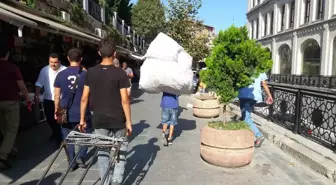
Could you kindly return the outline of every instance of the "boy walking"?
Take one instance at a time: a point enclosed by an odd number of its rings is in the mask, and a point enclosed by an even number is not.
[[[165,146],[172,145],[173,139],[173,134],[175,125],[177,125],[177,120],[179,104],[178,101],[178,96],[173,94],[167,93],[164,92],[162,96],[161,102],[162,114],[161,118],[162,130],[162,135],[163,143]],[[167,137],[167,131],[169,125],[169,133]]]
[[[132,132],[131,111],[129,97],[127,93],[127,90],[130,86],[129,80],[125,72],[120,68],[115,67],[113,62],[116,57],[116,42],[112,39],[104,39],[100,42],[99,49],[99,53],[102,58],[102,62],[88,70],[86,76],[85,84],[81,101],[81,118],[80,129],[83,130],[86,126],[85,114],[89,99],[89,94],[93,107],[92,109],[93,113],[92,122],[95,134],[117,138],[120,138],[130,136]],[[104,185],[121,185],[123,180],[124,173],[126,162],[127,146],[128,144],[126,140],[121,147],[119,153],[119,160],[115,165],[113,170],[104,182]],[[105,172],[112,170],[108,168],[110,152],[111,148],[98,148],[98,163],[100,171],[100,177],[103,179]]]
[[[258,77],[254,79],[254,83],[250,85],[247,87],[241,88],[238,95],[242,117],[243,120],[249,125],[253,132],[255,136],[255,147],[260,147],[264,141],[264,137],[257,127],[253,121],[251,117],[253,106],[258,102],[262,102],[262,93],[261,86],[263,87],[267,95],[267,98],[266,103],[271,104],[273,103],[273,99],[267,84],[267,76],[265,73],[261,73]]]
[[[70,132],[79,124],[80,120],[80,107],[81,99],[85,82],[86,75],[86,71],[81,68],[82,54],[81,50],[75,48],[68,51],[68,59],[71,65],[66,69],[60,72],[56,77],[54,85],[54,93],[55,115],[56,120],[58,115],[61,110],[66,109],[68,113],[68,123],[61,125],[62,140],[64,141]],[[86,168],[85,158],[88,148],[83,146],[78,156],[78,157],[73,165],[70,169],[71,171],[75,171],[78,167],[82,168]],[[69,166],[75,155],[75,145],[68,145],[66,148],[66,152],[68,153],[69,157]],[[85,117],[87,121],[87,125],[85,132],[90,134],[91,124],[91,119],[90,110],[87,108]]]

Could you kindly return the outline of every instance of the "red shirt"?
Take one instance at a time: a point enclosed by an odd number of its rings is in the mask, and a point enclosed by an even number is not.
[[[20,91],[16,81],[23,80],[23,78],[19,69],[16,65],[7,61],[0,60],[0,86],[2,87],[0,91],[0,101],[18,101],[20,100],[20,96],[18,94]]]

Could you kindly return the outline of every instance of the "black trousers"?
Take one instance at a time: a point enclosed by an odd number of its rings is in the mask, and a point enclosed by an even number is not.
[[[47,121],[52,131],[52,138],[55,139],[56,143],[57,146],[59,147],[62,142],[61,126],[58,124],[57,123],[54,117],[55,108],[54,101],[50,100],[45,100],[43,101],[44,109]]]

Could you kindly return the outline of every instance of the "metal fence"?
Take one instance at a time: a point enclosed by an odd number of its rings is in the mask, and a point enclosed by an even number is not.
[[[288,74],[290,75],[276,74],[271,74],[270,77],[271,82],[278,83],[294,85],[310,86],[314,87],[329,88],[336,88],[336,76],[329,76],[313,75],[315,76],[309,75],[294,75]]]
[[[124,20],[123,20],[118,16],[116,12],[114,12],[114,14],[112,22],[113,27],[117,30],[120,35],[125,36],[129,38],[133,45],[137,47],[137,49],[146,50],[147,45],[143,37],[136,33],[131,27],[132,26],[127,25]]]
[[[254,107],[254,112],[259,115],[275,123],[296,133],[313,140],[325,146],[334,150],[336,146],[336,92],[331,91],[326,89],[322,90],[317,88],[305,87],[299,87],[276,83],[268,83],[274,100],[274,104],[263,107]]]

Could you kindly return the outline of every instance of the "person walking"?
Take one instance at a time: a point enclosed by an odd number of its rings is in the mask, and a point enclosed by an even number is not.
[[[127,89],[128,96],[131,96],[131,91],[132,83],[131,81],[134,76],[133,71],[131,68],[129,68],[126,62],[123,62],[122,65],[122,69],[126,72],[127,76],[129,79],[130,87],[128,88]]]
[[[103,39],[99,45],[99,53],[102,58],[102,62],[94,67],[88,69],[86,76],[85,84],[81,102],[81,114],[80,129],[83,130],[87,127],[85,116],[90,93],[90,99],[93,106],[92,110],[93,112],[92,122],[95,134],[118,138],[123,137],[130,136],[132,132],[131,113],[129,97],[127,91],[130,86],[129,79],[124,71],[120,68],[115,67],[113,63],[116,56],[116,44],[114,40],[110,39]],[[107,185],[118,185],[122,184],[126,161],[126,155],[128,143],[124,142],[120,149],[119,155],[119,161],[117,161],[114,168],[113,175],[109,175],[104,184]],[[109,159],[111,149],[105,148],[99,148],[98,157],[98,163],[100,171],[101,180],[108,169]]]
[[[162,96],[161,103],[162,113],[161,117],[162,131],[162,135],[163,143],[165,146],[172,145],[173,139],[174,128],[177,124],[178,110],[179,107],[178,96],[173,94],[167,93],[164,92]],[[167,133],[168,125],[169,127],[169,133]]]
[[[60,147],[62,141],[60,125],[56,123],[56,121],[54,118],[55,107],[54,104],[54,82],[56,77],[59,72],[60,72],[67,68],[61,64],[59,59],[61,58],[55,53],[51,53],[49,56],[49,65],[46,66],[40,71],[38,79],[35,84],[35,94],[34,99],[35,103],[39,104],[40,100],[39,101],[39,96],[43,87],[44,91],[44,97],[43,104],[46,117],[48,123],[52,131],[52,134],[51,139],[55,139],[57,148],[58,147]]]
[[[255,78],[253,83],[247,87],[246,87],[239,89],[238,97],[239,99],[242,118],[250,127],[253,132],[255,136],[255,147],[259,147],[263,144],[264,138],[262,134],[257,127],[253,121],[251,117],[253,107],[257,102],[261,102],[263,101],[261,85],[263,87],[266,93],[267,97],[266,103],[268,104],[272,104],[273,103],[273,99],[267,84],[267,76],[265,73],[261,73],[257,78]]]
[[[63,110],[67,110],[67,114],[68,118],[67,123],[61,125],[62,137],[63,142],[70,132],[79,124],[80,120],[80,104],[84,86],[86,74],[86,72],[81,66],[82,54],[81,50],[77,49],[71,49],[68,53],[68,59],[71,65],[66,69],[58,73],[55,80],[54,86],[55,90],[54,94],[55,112],[55,119],[57,119],[58,114]],[[84,168],[86,167],[84,159],[88,149],[87,147],[84,147],[79,150],[79,153],[78,157],[69,170],[74,171],[79,167]],[[75,155],[75,145],[67,145],[66,150],[68,154],[69,158],[69,166]],[[86,109],[85,116],[88,125],[85,130],[85,133],[90,133],[91,127],[91,115],[90,110]]]
[[[10,48],[8,46],[5,38],[0,38],[0,83],[2,87],[0,91],[0,132],[3,138],[2,142],[0,146],[0,169],[7,169],[12,166],[8,160],[9,155],[13,152],[15,142],[19,127],[20,121],[20,107],[19,103],[20,99],[19,92],[23,94],[29,110],[31,110],[31,101],[29,98],[28,92],[23,80],[23,78],[19,69],[16,65],[8,61],[9,53]],[[17,151],[14,152],[17,153]]]

